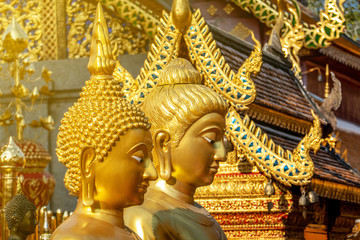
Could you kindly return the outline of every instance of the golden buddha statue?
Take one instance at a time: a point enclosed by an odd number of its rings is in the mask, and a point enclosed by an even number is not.
[[[143,110],[148,117],[152,125],[151,129],[154,146],[153,152],[154,163],[162,180],[152,183],[145,197],[143,205],[129,208],[125,210],[125,223],[134,230],[144,239],[226,239],[224,232],[212,216],[200,205],[194,202],[194,194],[197,188],[211,184],[219,167],[219,162],[226,160],[226,150],[224,144],[225,122],[225,115],[227,111],[227,104],[223,98],[206,86],[201,84],[202,80],[200,74],[186,59],[176,58],[170,62],[160,74],[158,85],[148,94],[143,103]]]
[[[97,8],[91,45],[91,51],[88,69],[92,75],[80,94],[79,100],[68,110],[61,122],[57,143],[57,153],[59,160],[68,168],[64,180],[66,186],[72,194],[79,197],[77,206],[73,214],[56,229],[52,235],[51,239],[139,239],[137,235],[124,225],[123,214],[123,209],[130,206],[142,204],[150,180],[155,180],[158,176],[151,160],[152,138],[149,130],[150,125],[143,112],[123,98],[119,81],[113,79],[112,74],[115,64],[110,47],[108,33],[100,2]]]
[[[5,214],[5,218],[7,223],[8,228],[10,232],[9,240],[26,240],[27,236],[33,234],[35,230],[37,224],[36,213],[36,206],[23,195],[19,194],[14,196],[5,206],[4,210]]]

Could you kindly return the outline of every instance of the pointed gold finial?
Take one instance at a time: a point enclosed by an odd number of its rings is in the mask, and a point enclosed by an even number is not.
[[[10,61],[14,61],[19,53],[23,52],[27,47],[28,43],[28,37],[26,33],[17,22],[15,18],[16,17],[13,17],[9,25],[5,31],[2,38],[3,42],[3,47],[6,51],[7,55],[7,59],[10,63]]]
[[[89,72],[93,75],[111,75],[113,72],[115,66],[115,62],[111,50],[108,31],[102,8],[101,3],[98,3],[96,13],[92,35],[91,45],[90,50],[90,57],[88,67]]]
[[[173,22],[176,27],[180,32],[184,33],[186,29],[187,29],[191,22],[191,13],[190,9],[189,2],[188,0],[173,0],[172,8],[171,13],[171,17]]]
[[[24,166],[25,164],[25,156],[24,154],[15,142],[11,136],[8,143],[1,148],[0,153],[0,168],[3,169],[7,169],[20,168]]]
[[[324,97],[327,98],[329,94],[329,80],[328,82],[329,76],[329,66],[330,65],[326,64],[326,70],[325,74],[326,78],[325,88]]]

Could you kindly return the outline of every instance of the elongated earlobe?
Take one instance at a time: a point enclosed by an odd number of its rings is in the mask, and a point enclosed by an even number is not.
[[[171,148],[170,133],[165,130],[160,129],[155,132],[154,142],[154,146],[158,157],[159,163],[159,174],[161,178],[162,179],[166,181],[170,179],[171,177],[172,170],[171,161]]]
[[[82,180],[82,187],[81,191],[82,197],[82,201],[85,206],[89,206],[93,205],[94,201],[95,176],[94,171],[94,166],[93,162],[96,156],[95,149],[92,147],[87,147],[83,148],[81,153],[80,160],[81,168],[80,168]]]

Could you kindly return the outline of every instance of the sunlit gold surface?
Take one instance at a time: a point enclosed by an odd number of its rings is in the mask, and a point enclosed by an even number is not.
[[[100,2],[96,11],[93,29],[88,69],[92,75],[80,95],[80,99],[68,110],[61,122],[57,143],[57,153],[60,161],[68,168],[65,178],[65,185],[73,194],[79,197],[78,205],[74,213],[64,222],[60,225],[52,235],[52,239],[139,239],[137,235],[129,229],[125,227],[123,219],[123,208],[130,206],[141,204],[150,181],[157,179],[157,174],[150,158],[152,145],[151,136],[149,130],[150,125],[142,112],[122,98],[121,88],[119,82],[113,79],[111,74],[115,66],[111,50],[108,31]]]
[[[152,123],[151,131],[153,136],[154,146],[154,162],[162,180],[150,188],[143,205],[127,209],[125,216],[127,225],[143,235],[145,239],[173,239],[173,236],[178,236],[177,239],[225,239],[225,235],[218,224],[204,208],[194,202],[193,195],[198,187],[211,184],[219,167],[219,162],[225,161],[226,152],[223,140],[227,107],[225,100],[209,88],[201,84],[201,76],[193,66],[186,59],[173,59],[160,74],[158,85],[149,94],[143,103],[143,109]]]

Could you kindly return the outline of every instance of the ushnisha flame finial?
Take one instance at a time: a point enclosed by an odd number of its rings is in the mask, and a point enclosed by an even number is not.
[[[171,17],[175,26],[180,32],[184,33],[190,24],[191,22],[191,13],[190,9],[189,2],[188,0],[173,0],[171,13]]]
[[[90,52],[90,57],[89,62],[87,67],[89,71],[92,75],[112,75],[115,65],[114,57],[111,50],[108,31],[102,8],[101,3],[98,3],[96,11],[91,43]]]

